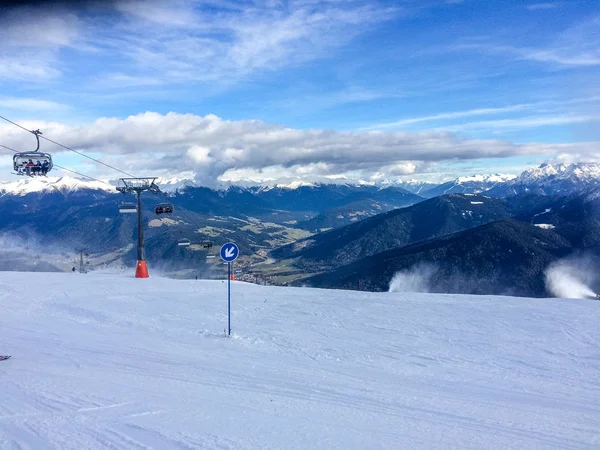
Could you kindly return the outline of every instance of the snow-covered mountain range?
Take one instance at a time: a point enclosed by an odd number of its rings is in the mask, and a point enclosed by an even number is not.
[[[430,198],[453,193],[471,194],[484,192],[492,196],[506,197],[522,193],[551,194],[569,194],[583,191],[592,187],[600,186],[600,164],[595,163],[557,164],[545,164],[529,169],[519,175],[507,174],[476,175],[461,177],[439,184],[414,179],[397,181],[384,180],[377,183],[360,181],[352,183],[347,180],[342,184],[338,183],[326,184],[300,180],[270,185],[246,186],[229,183],[223,183],[216,189],[226,191],[234,187],[238,190],[247,191],[255,195],[260,195],[272,190],[293,191],[320,189],[326,186],[346,186],[352,189],[373,189],[400,188],[424,198]],[[20,196],[38,192],[42,193],[57,192],[67,194],[83,190],[99,190],[108,193],[116,193],[116,179],[106,182],[91,180],[84,180],[68,176],[53,177],[20,178],[14,181],[0,183],[0,195],[13,195]],[[163,192],[171,194],[183,194],[187,189],[200,187],[194,180],[176,177],[174,178],[158,178],[157,183]]]
[[[65,194],[72,193],[76,191],[87,190],[110,192],[118,193],[113,185],[107,182],[91,180],[84,180],[67,176],[61,177],[44,177],[24,178],[22,177],[15,181],[0,183],[0,195],[11,195],[22,196],[33,193],[54,193],[59,192]]]
[[[438,183],[433,183],[425,181],[414,179],[409,180],[395,182],[394,185],[417,195],[421,195],[428,190],[433,188],[439,185]]]
[[[517,177],[504,183],[499,184],[488,191],[491,195],[505,197],[525,193],[531,193],[545,195],[567,195],[600,186],[600,164],[596,163],[550,164],[546,163],[538,167],[526,170]]]
[[[436,186],[430,188],[423,191],[421,195],[432,198],[442,195],[455,193],[468,194],[474,194],[483,192],[516,178],[516,175],[508,174],[493,174],[489,175],[479,175],[460,177]]]
[[[546,163],[538,167],[526,170],[518,177],[514,181],[520,184],[530,184],[553,180],[567,180],[578,181],[583,183],[587,183],[591,180],[600,180],[600,164],[596,163],[584,163],[566,165],[562,164],[553,165]]]
[[[197,187],[198,185],[194,180],[187,178],[182,178],[176,177],[172,178],[168,178],[158,177],[155,182],[160,187],[161,191],[167,193],[182,192],[186,189],[192,187]]]
[[[585,189],[598,183],[597,166],[579,165],[567,166],[543,166],[506,181],[503,175],[459,178],[444,190],[461,188],[462,192],[426,199],[393,185],[307,184],[275,186],[271,188],[231,186],[223,191],[195,185],[184,180],[158,180],[160,186],[174,188],[168,197],[176,209],[170,217],[156,216],[154,205],[165,201],[165,196],[146,192],[141,200],[147,225],[146,252],[149,260],[160,261],[171,271],[206,263],[200,256],[178,252],[176,242],[183,237],[213,241],[218,244],[234,240],[246,254],[262,258],[295,259],[297,255],[268,255],[269,251],[287,244],[295,247],[302,244],[302,239],[319,240],[318,233],[331,229],[309,258],[304,256],[299,267],[284,266],[285,276],[295,276],[323,271],[335,265],[356,263],[346,258],[364,249],[385,252],[432,238],[440,239],[438,253],[428,255],[429,247],[410,254],[414,263],[424,260],[438,261],[442,253],[460,258],[468,251],[485,251],[490,240],[497,243],[501,236],[515,251],[537,246],[539,229],[523,231],[509,223],[484,230],[487,234],[464,235],[456,243],[443,241],[443,236],[511,217],[530,223],[552,225],[556,228],[552,244],[558,253],[588,247],[600,237],[596,201],[590,206],[579,199],[595,195]],[[137,222],[129,215],[119,214],[119,202],[127,200],[109,182],[83,181],[68,177],[41,177],[0,184],[0,236],[35,236],[36,241],[68,248],[84,246],[94,253],[102,255],[114,253],[117,262],[131,260],[136,257],[130,246]],[[580,191],[579,195],[561,197],[520,195],[519,192],[555,193],[565,186],[560,192],[570,193]],[[522,295],[540,295],[541,290],[524,280]],[[497,183],[495,188],[477,197],[467,191],[481,190],[484,183]],[[544,255],[543,261],[550,262],[556,257],[545,247],[540,250]],[[333,242],[342,247],[340,259],[334,261]],[[496,260],[492,262],[486,275],[502,268]],[[399,219],[378,227],[381,217]],[[519,272],[525,264],[511,262],[509,266]],[[496,197],[516,195],[507,199],[494,197],[490,192],[503,188]],[[536,184],[547,186],[546,190],[534,190]],[[538,271],[543,269],[536,258],[534,265]],[[563,224],[571,228],[558,230]],[[371,252],[363,257],[376,257]],[[465,272],[474,268],[467,264]],[[342,229],[347,224],[355,227]]]
[[[116,190],[117,180],[104,181],[76,178],[69,176],[56,177],[50,176],[48,177],[39,177],[27,178],[21,177],[15,181],[5,182],[0,182],[0,195],[13,195],[22,196],[33,193],[54,193],[59,192],[65,194],[70,194],[79,191],[89,190],[94,191],[102,191],[108,193],[120,193]],[[164,193],[183,192],[186,188],[198,186],[193,180],[176,178],[157,178],[156,182]]]

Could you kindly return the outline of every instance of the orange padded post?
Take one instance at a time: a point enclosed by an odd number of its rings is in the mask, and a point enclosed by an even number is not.
[[[146,261],[144,260],[139,260],[137,263],[136,269],[135,278],[149,278],[149,276]]]

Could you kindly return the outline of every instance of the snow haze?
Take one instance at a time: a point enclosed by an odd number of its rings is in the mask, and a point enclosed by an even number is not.
[[[545,273],[545,283],[548,291],[557,297],[568,298],[595,298],[595,293],[590,287],[597,279],[597,261],[590,257],[581,256],[579,257],[566,258],[555,262],[549,266]]]
[[[431,279],[435,274],[437,270],[435,266],[428,264],[420,264],[415,267],[403,271],[399,271],[395,273],[389,285],[389,293],[401,292],[424,293],[430,292]]]
[[[177,281],[154,276],[146,280],[132,279],[132,273],[40,274],[0,272],[1,338],[0,353],[12,353],[13,359],[0,362],[0,447],[8,449],[158,448],[245,449],[270,448],[274,449],[599,448],[600,362],[598,355],[600,309],[595,301],[477,296],[356,292],[267,287],[236,282],[232,284],[232,338],[223,337],[227,321],[225,281]]]

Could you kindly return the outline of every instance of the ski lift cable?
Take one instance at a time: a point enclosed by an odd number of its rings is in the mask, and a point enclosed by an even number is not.
[[[113,166],[103,162],[95,158],[91,157],[69,147],[59,143],[40,134],[39,137],[43,139],[61,147],[65,149],[73,152],[79,155],[94,161],[121,173],[133,178],[139,178],[129,173],[119,169]],[[0,119],[4,120],[28,132],[32,133],[32,131],[17,123],[5,117],[0,115]]]
[[[108,185],[112,187],[114,187],[113,186],[106,182],[81,173],[65,167],[63,167],[57,164],[53,164],[53,166],[62,170],[73,173],[91,180],[100,182]],[[16,150],[4,145],[0,144],[0,147],[10,150],[16,153],[20,152]]]

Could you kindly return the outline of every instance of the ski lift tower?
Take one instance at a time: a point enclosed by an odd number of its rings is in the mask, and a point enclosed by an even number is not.
[[[89,255],[85,249],[83,248],[78,248],[77,251],[80,255],[80,262],[79,260],[80,265],[79,272],[82,273],[87,273],[86,269],[85,271],[84,258],[84,254],[86,257],[89,256]]]
[[[155,193],[160,194],[161,192],[159,188],[155,183],[156,177],[151,177],[147,178],[121,178],[120,181],[123,185],[115,188],[123,194],[131,193],[137,195],[138,234],[137,259],[135,278],[149,278],[145,255],[143,228],[142,214],[141,193],[145,191],[149,191]]]

